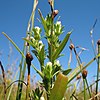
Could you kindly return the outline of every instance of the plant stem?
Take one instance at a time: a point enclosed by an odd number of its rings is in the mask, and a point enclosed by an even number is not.
[[[99,70],[100,66],[100,57],[98,57],[98,61],[97,72],[97,81],[99,78],[99,72],[100,68]],[[98,54],[100,54],[100,41],[99,39],[97,43],[98,45]],[[98,92],[98,80],[96,83],[96,95]]]
[[[81,70],[79,70],[80,69],[80,66],[78,66],[72,74],[68,75],[68,78],[69,80],[68,81],[69,84],[78,74],[82,72],[82,70],[86,69],[92,62],[95,61],[97,58],[100,57],[100,54],[99,54],[93,58],[91,61],[89,61]],[[78,70],[79,70],[79,71]],[[77,71],[78,71],[78,72]]]
[[[54,0],[52,0],[52,6],[54,10]]]
[[[84,100],[86,100],[86,90],[85,79],[83,79],[84,87]]]
[[[0,60],[0,66],[2,71],[3,79],[4,83],[3,81],[4,89],[4,100],[6,100],[6,81],[4,69],[2,64]]]
[[[26,66],[28,67],[28,71],[27,82],[26,95],[26,100],[28,100],[29,96],[29,92],[30,88],[29,90],[30,86],[30,65]]]
[[[10,96],[14,85],[12,86],[11,87],[8,94],[7,99],[8,100],[10,99]],[[12,82],[15,80],[18,74],[19,70],[19,67],[18,70],[17,70],[13,80]],[[6,88],[6,90],[7,90],[7,89]],[[17,89],[17,91],[18,91],[18,90]]]
[[[20,100],[21,98],[22,90],[23,84],[19,82],[18,81],[18,86],[17,93],[16,100]],[[19,75],[20,73],[19,77],[20,78],[18,79],[23,81],[24,79],[23,74],[26,72],[23,72],[22,67],[24,60],[23,55],[22,57],[20,64],[19,65],[20,71]],[[23,54],[24,54],[25,49],[25,45],[24,44],[23,50]],[[25,69],[27,68],[25,67],[24,65]]]
[[[89,87],[87,80],[86,78],[85,80],[87,87],[86,91],[88,89],[90,99],[91,97],[91,93]]]
[[[76,51],[74,47],[74,53],[75,51],[76,58],[80,67],[80,70],[82,70],[82,66],[81,62],[82,64],[81,60]],[[88,88],[88,84],[87,79],[88,78],[83,79],[83,81],[85,81]],[[91,93],[89,88],[88,89],[89,95],[91,98]],[[81,72],[82,74],[82,71]],[[85,86],[85,83],[84,84]],[[85,99],[84,98],[84,100],[85,100]]]

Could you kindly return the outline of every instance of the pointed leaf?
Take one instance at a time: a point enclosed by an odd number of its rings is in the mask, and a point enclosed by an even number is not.
[[[45,58],[45,54],[44,45],[41,49],[41,50],[38,55],[39,57],[39,59],[42,65],[43,65]]]
[[[16,49],[22,56],[23,57],[25,58],[25,55],[23,53],[15,43],[6,33],[2,32],[3,35],[13,44]]]
[[[32,64],[31,64],[34,69],[41,77],[42,79],[44,76],[44,74],[42,72],[35,68],[36,67]]]
[[[72,30],[70,33],[69,31],[60,45],[54,53],[52,57],[54,61],[56,59],[57,59],[60,53],[61,53],[65,46],[68,41],[69,38],[72,32]]]
[[[43,25],[45,32],[48,33],[48,28],[47,28],[45,19],[44,19],[40,10],[39,8],[38,11],[41,19],[41,21]]]
[[[69,68],[66,70],[62,70],[62,72],[64,75],[68,75],[72,70],[73,69]]]
[[[37,58],[38,52],[36,50],[32,50],[32,51]]]

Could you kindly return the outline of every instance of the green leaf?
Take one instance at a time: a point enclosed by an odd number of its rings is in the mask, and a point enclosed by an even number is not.
[[[59,73],[55,82],[53,89],[51,90],[50,99],[48,100],[62,100],[63,96],[64,98],[64,93],[65,93],[68,81],[68,78],[64,75],[61,73]]]
[[[44,19],[40,10],[39,8],[38,10],[39,14],[42,22],[42,24],[46,33],[48,33],[48,28],[47,28],[45,19]]]
[[[37,58],[38,58],[37,55],[38,57],[38,52],[36,50],[32,50],[32,51]]]
[[[66,70],[62,70],[62,72],[64,75],[68,75],[72,70],[73,69],[69,68]]]
[[[70,33],[69,31],[60,45],[54,53],[52,57],[54,61],[56,59],[57,59],[60,53],[61,53],[69,39],[70,36],[72,32],[71,30]]]
[[[39,59],[42,65],[44,64],[45,57],[45,53],[44,46],[41,48],[41,50],[38,55],[39,57]]]
[[[44,76],[44,74],[40,71],[37,69],[36,68],[33,64],[31,64],[34,69],[41,77],[42,79]]]
[[[16,49],[23,57],[24,59],[25,57],[25,55],[23,53],[15,43],[6,33],[2,32],[3,35],[13,44]]]

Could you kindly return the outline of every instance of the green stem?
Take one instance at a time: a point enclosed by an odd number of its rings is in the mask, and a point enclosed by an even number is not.
[[[99,79],[86,88],[86,91],[89,87],[90,88],[94,85],[96,85],[94,84],[98,81],[100,81],[100,79]],[[82,94],[84,91],[85,90],[81,91],[78,95]]]
[[[98,57],[98,61],[97,72],[97,81],[99,78],[99,72],[100,68],[99,70],[100,66],[100,57]],[[97,43],[98,45],[98,54],[100,54],[100,41],[99,39]],[[98,80],[96,83],[96,95],[98,92]]]
[[[27,82],[26,95],[26,100],[30,99],[29,98],[30,86],[30,65],[27,64],[28,71]]]
[[[86,90],[85,79],[83,79],[84,87],[84,100],[86,100]]]
[[[18,100],[20,100],[22,91],[22,86],[23,84],[19,82],[18,83],[18,87],[17,91],[16,100],[20,99]],[[19,65],[20,71],[19,75],[20,73],[19,78],[19,80],[22,80],[22,73],[23,75],[22,67],[23,61],[24,59],[22,55],[22,58],[20,64]],[[25,45],[24,44],[23,51],[23,55],[24,53],[25,49]]]
[[[72,73],[73,74],[68,75],[68,80],[69,78],[68,83],[70,83],[80,72],[81,74],[82,70],[86,69],[89,65],[99,57],[100,57],[100,54],[98,54],[98,55],[94,57],[91,61],[87,62],[89,63],[87,64],[80,70],[79,71],[80,67],[79,69],[80,66],[75,69]],[[77,73],[77,71],[78,71],[78,72]]]
[[[80,57],[78,55],[74,47],[74,53],[75,51],[76,58],[80,67],[81,74],[83,72],[81,71],[83,66],[82,66]],[[86,78],[82,80],[85,81],[88,88],[88,83]],[[91,98],[91,93],[89,88],[88,89],[89,95]],[[84,85],[85,85],[85,84],[84,83]]]
[[[91,97],[91,93],[89,87],[87,80],[86,78],[85,80],[86,84],[88,88],[87,87],[89,94],[90,99]]]

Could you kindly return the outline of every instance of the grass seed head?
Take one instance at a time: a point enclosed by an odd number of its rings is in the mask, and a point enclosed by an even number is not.
[[[100,45],[100,38],[97,42],[98,45]]]
[[[85,79],[87,77],[88,71],[84,69],[82,72],[83,79]]]
[[[60,12],[58,10],[54,10],[52,13],[52,19],[56,18],[54,17]]]
[[[76,77],[76,81],[77,80],[81,79],[81,75],[79,75]]]
[[[26,62],[27,64],[31,64],[31,62],[33,59],[33,57],[30,53],[29,51],[26,55]]]
[[[71,43],[69,47],[71,50],[75,48],[74,46],[75,45]]]

